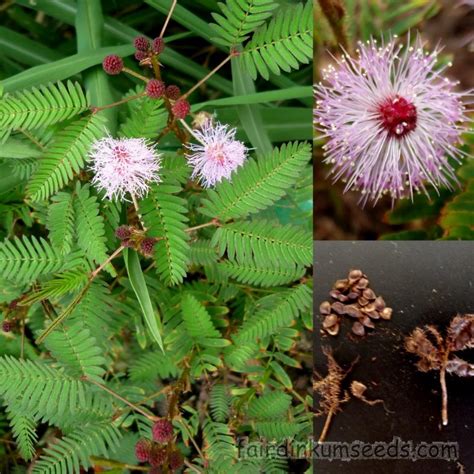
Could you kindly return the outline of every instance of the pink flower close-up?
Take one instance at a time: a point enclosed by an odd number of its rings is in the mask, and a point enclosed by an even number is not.
[[[156,183],[160,182],[159,172],[161,155],[156,152],[155,148],[144,139],[140,138],[117,139],[106,137],[94,142],[89,155],[91,162],[91,170],[95,173],[92,182],[99,190],[105,191],[105,196],[109,199],[116,199],[121,200],[125,199],[127,194],[140,198],[147,194],[150,183]]]
[[[416,192],[428,192],[429,184],[436,190],[442,187],[452,188],[457,181],[454,168],[449,159],[459,162],[467,155],[459,148],[462,133],[469,131],[465,102],[469,95],[456,91],[457,83],[441,75],[447,66],[437,67],[439,48],[430,53],[424,51],[422,38],[417,37],[412,47],[396,43],[396,39],[380,44],[375,40],[359,43],[356,57],[343,56],[323,71],[323,81],[315,86],[316,104],[314,112],[316,128],[327,141],[324,146],[325,160],[331,167],[330,174],[335,182],[341,179],[345,184],[344,192],[352,190],[361,192],[361,202],[364,206],[369,201],[375,203],[384,195],[389,194],[393,201],[403,198],[412,198]]]
[[[188,149],[191,153],[187,156],[188,162],[193,168],[192,178],[198,178],[204,187],[211,187],[225,179],[230,179],[233,172],[244,163],[247,157],[248,151],[244,143],[235,139],[236,129],[230,129],[228,125],[223,125],[219,123],[213,124],[211,120],[207,120],[200,130],[193,130],[193,135],[199,143],[191,143],[187,145]]]

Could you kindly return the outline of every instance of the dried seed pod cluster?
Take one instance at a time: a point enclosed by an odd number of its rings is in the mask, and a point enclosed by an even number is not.
[[[346,279],[337,280],[329,294],[333,302],[329,301],[324,301],[320,306],[319,310],[321,315],[324,319],[322,325],[325,332],[330,335],[335,336],[339,333],[343,316],[352,320],[352,333],[358,336],[364,336],[367,329],[373,329],[377,320],[382,319],[387,320],[391,319],[393,308],[387,307],[384,300],[381,296],[377,296],[371,288],[367,276],[361,270],[355,269],[350,271]]]

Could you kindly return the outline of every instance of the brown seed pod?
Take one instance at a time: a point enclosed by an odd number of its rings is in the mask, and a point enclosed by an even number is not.
[[[332,311],[333,311],[338,314],[344,314],[345,310],[345,306],[340,302],[334,302],[331,306]]]
[[[376,298],[375,292],[371,289],[370,288],[366,288],[363,292],[362,295],[364,298],[370,301],[375,300]]]
[[[349,283],[347,279],[342,279],[336,281],[333,288],[334,288],[340,291],[346,291],[349,287]]]
[[[330,297],[337,300],[341,294],[338,290],[333,289],[333,290],[330,291],[329,294]]]
[[[326,315],[330,314],[331,310],[331,304],[329,301],[325,301],[320,304],[319,311],[321,315]]]
[[[360,306],[365,306],[370,302],[367,299],[362,296],[360,297],[359,297],[357,301]]]
[[[362,315],[361,311],[354,305],[346,305],[344,309],[344,314],[351,317],[356,318],[360,318]]]
[[[334,326],[335,325],[339,322],[339,318],[338,316],[334,314],[330,314],[324,318],[323,324],[323,328],[326,329],[327,329]]]
[[[338,324],[335,325],[327,329],[327,333],[332,336],[336,336],[339,332],[340,328],[340,325]]]
[[[366,278],[361,278],[357,283],[354,287],[360,290],[363,290],[367,288],[369,283],[368,279]]]
[[[357,300],[359,298],[360,294],[360,292],[352,290],[351,291],[347,296],[349,300]]]
[[[356,335],[361,337],[365,335],[365,329],[363,325],[358,321],[356,321],[352,326],[352,332]]]
[[[369,317],[365,316],[360,321],[363,325],[364,326],[372,329],[376,327],[375,326],[371,319]]]
[[[385,307],[380,313],[380,317],[385,320],[390,320],[393,312],[393,309],[389,307]]]
[[[360,279],[363,275],[362,271],[357,269],[356,269],[349,271],[348,278],[349,282],[352,284]]]
[[[376,310],[381,311],[386,307],[386,304],[384,300],[381,296],[378,296],[374,301],[374,303]]]

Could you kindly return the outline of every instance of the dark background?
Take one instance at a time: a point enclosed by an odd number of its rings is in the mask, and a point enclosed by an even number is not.
[[[459,459],[467,474],[474,473],[474,378],[447,375],[449,425],[441,429],[441,395],[439,383],[439,372],[419,372],[414,364],[418,359],[403,349],[404,339],[417,325],[434,324],[444,330],[456,313],[474,313],[474,256],[472,243],[466,242],[315,242],[315,370],[324,377],[327,372],[326,359],[321,350],[321,345],[332,346],[336,360],[345,370],[359,354],[361,358],[345,382],[357,380],[367,385],[366,399],[384,399],[388,413],[382,404],[370,406],[354,398],[342,406],[343,410],[334,417],[326,441],[391,441],[394,436],[413,442],[455,441],[459,442]],[[320,336],[321,320],[318,309],[321,302],[329,299],[328,293],[336,279],[346,278],[348,270],[358,268],[368,275],[371,287],[377,295],[383,296],[388,306],[394,309],[391,321],[378,321],[374,330],[366,337],[355,341],[350,336],[350,322],[346,321],[337,337]],[[338,461],[315,461],[315,473],[374,474],[405,474],[409,473],[440,474],[460,473],[458,463],[438,460],[412,462],[404,460],[367,460],[346,462]],[[319,437],[326,417],[315,417],[315,438]],[[474,358],[474,350],[467,350],[457,354],[472,362]],[[318,397],[314,408],[318,410]]]

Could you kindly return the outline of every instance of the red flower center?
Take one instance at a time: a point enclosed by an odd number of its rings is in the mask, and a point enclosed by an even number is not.
[[[384,128],[389,132],[390,136],[400,138],[404,136],[415,129],[417,124],[417,111],[415,105],[400,96],[396,96],[395,98],[387,100],[381,104],[379,108],[380,116]]]

